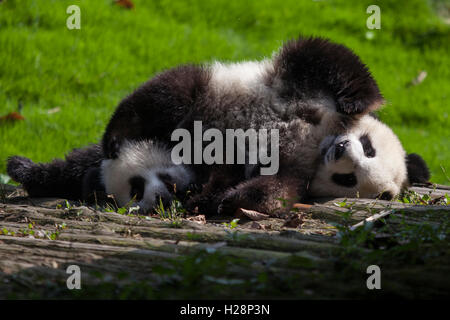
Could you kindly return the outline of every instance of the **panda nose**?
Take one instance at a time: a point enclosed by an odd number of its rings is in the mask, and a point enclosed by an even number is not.
[[[349,144],[349,140],[346,140],[339,143],[335,146],[335,160],[337,160],[342,157],[348,144]]]

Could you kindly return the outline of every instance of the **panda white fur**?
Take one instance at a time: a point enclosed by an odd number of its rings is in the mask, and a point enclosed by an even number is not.
[[[280,208],[280,198],[300,201],[311,196],[355,196],[390,199],[411,183],[428,181],[429,173],[424,161],[417,154],[407,155],[393,132],[370,113],[383,105],[383,99],[376,83],[365,65],[346,47],[318,38],[299,38],[285,44],[272,58],[261,61],[225,64],[217,62],[203,66],[186,65],[164,71],[148,81],[120,103],[108,124],[101,143],[101,155],[88,150],[74,156],[69,155],[66,163],[31,165],[28,159],[13,156],[8,163],[8,173],[17,181],[22,182],[27,190],[39,190],[38,183],[31,173],[37,176],[43,171],[59,176],[40,183],[51,193],[53,181],[64,181],[69,175],[72,180],[82,180],[82,189],[99,189],[90,185],[101,185],[123,205],[138,195],[138,203],[145,209],[151,209],[158,198],[171,199],[171,186],[176,185],[182,190],[195,181],[200,191],[186,202],[187,209],[198,208],[201,212],[231,214],[239,207],[267,212]],[[175,129],[182,128],[192,132],[194,121],[202,121],[204,129],[215,128],[223,132],[227,129],[279,129],[280,168],[275,176],[261,176],[251,165],[205,165],[175,166],[170,160],[170,151],[174,144],[170,137]],[[54,166],[65,168],[55,173]],[[91,159],[88,164],[81,159]]]
[[[324,138],[320,145],[320,151],[323,156],[323,160],[319,165],[317,172],[311,184],[310,195],[317,197],[333,196],[338,197],[353,197],[360,196],[366,198],[374,198],[379,197],[389,200],[400,193],[403,189],[409,185],[406,162],[406,154],[399,140],[389,127],[370,116],[364,116],[347,131],[337,136],[329,136]]]

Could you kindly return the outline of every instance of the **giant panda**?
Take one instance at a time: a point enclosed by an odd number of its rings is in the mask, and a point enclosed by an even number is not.
[[[109,122],[100,144],[72,152],[65,161],[59,160],[46,164],[35,164],[22,156],[9,158],[7,169],[13,179],[22,183],[30,195],[45,195],[87,198],[94,191],[100,190],[114,195],[122,205],[134,200],[145,210],[151,210],[159,198],[171,200],[175,191],[173,185],[183,190],[194,184],[198,191],[185,202],[186,207],[208,213],[233,214],[238,207],[268,212],[280,209],[280,198],[298,201],[317,196],[362,197],[391,199],[412,183],[429,180],[429,171],[423,159],[415,154],[407,155],[393,131],[378,120],[373,113],[382,106],[384,100],[368,69],[350,49],[322,38],[300,37],[284,44],[271,58],[260,61],[233,63],[216,62],[203,65],[184,65],[159,73],[119,103]],[[275,175],[260,175],[263,164],[174,164],[170,156],[175,144],[170,135],[177,129],[185,129],[193,133],[195,121],[202,121],[203,129],[214,128],[224,133],[228,129],[277,129],[279,133],[279,169]],[[70,181],[72,187],[66,186],[65,181]]]

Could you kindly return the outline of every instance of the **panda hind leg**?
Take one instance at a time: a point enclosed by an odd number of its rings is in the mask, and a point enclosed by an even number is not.
[[[67,156],[65,160],[60,159],[56,159],[48,163],[35,163],[31,160],[27,158],[19,156],[13,156],[8,159],[7,164],[7,174],[15,181],[21,183],[23,187],[31,197],[60,197],[68,199],[79,200],[83,200],[83,180],[87,172],[92,168],[100,167],[99,166],[103,156],[99,145],[92,145],[87,147],[79,149],[75,149]]]

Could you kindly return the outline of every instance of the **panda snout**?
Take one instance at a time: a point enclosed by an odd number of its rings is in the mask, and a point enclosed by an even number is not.
[[[340,142],[337,145],[336,143],[334,150],[335,148],[334,157],[335,161],[339,160],[343,155],[344,154],[347,147],[350,143],[349,139],[344,141]]]

